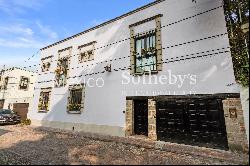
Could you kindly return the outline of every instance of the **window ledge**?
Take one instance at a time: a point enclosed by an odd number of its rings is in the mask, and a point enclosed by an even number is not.
[[[81,111],[67,111],[68,114],[81,114]]]
[[[47,113],[49,111],[43,110],[39,110],[38,113]]]
[[[150,72],[136,73],[133,75],[137,76],[147,75],[154,74],[158,74],[158,72],[159,71],[155,70]]]
[[[28,91],[28,89],[18,89],[21,91]]]

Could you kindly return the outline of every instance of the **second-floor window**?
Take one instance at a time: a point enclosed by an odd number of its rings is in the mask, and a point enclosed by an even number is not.
[[[7,90],[9,79],[9,77],[5,77],[3,81],[2,89]]]
[[[42,63],[41,66],[42,72],[44,72],[49,71],[51,67],[52,59],[53,56],[48,56],[50,57],[46,57],[41,59]]]
[[[63,58],[62,58],[58,60],[58,62],[57,67],[55,72],[56,78],[56,87],[63,87],[65,86],[67,82],[68,68],[69,62],[67,57]]]
[[[137,37],[135,39],[135,73],[142,73],[154,71],[157,71],[157,64],[156,45],[156,35],[155,31],[152,31],[146,35]]]
[[[149,18],[139,21],[133,24],[129,25],[130,31],[130,74],[135,76],[138,75],[148,74],[150,73],[155,74],[163,70],[163,52],[162,45],[161,24],[161,20],[162,14],[158,14]]]
[[[2,88],[3,84],[2,80],[2,76],[0,74],[0,91]]]
[[[94,41],[80,46],[78,47],[79,55],[78,60],[79,58],[79,63],[81,63],[94,60],[94,53],[96,41]]]
[[[22,90],[28,90],[29,82],[29,78],[27,77],[22,76],[20,80],[19,89]]]

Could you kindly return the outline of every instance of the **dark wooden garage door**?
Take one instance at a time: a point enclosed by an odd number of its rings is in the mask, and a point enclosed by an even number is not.
[[[137,135],[148,135],[148,101],[146,100],[135,100],[134,103],[134,133]]]
[[[207,147],[224,149],[228,149],[228,145],[226,131],[224,115],[222,103],[221,99],[173,99],[166,101],[157,101],[157,133],[158,139],[163,141],[180,143],[201,146]]]
[[[21,120],[23,120],[27,119],[27,116],[29,104],[27,103],[17,103],[13,104],[13,111],[17,113],[17,114],[21,116]]]
[[[0,109],[3,109],[4,105],[4,100],[0,100]]]

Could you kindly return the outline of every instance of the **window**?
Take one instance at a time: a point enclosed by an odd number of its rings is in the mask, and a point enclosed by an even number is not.
[[[49,71],[51,64],[50,62],[45,62],[47,63],[43,63],[42,66],[42,72],[44,72]]]
[[[67,82],[68,66],[68,58],[66,57],[64,58],[62,58],[58,60],[58,62],[57,67],[55,72],[56,80],[56,85],[54,86],[59,87],[63,87],[65,86]]]
[[[2,76],[0,74],[0,90],[1,90],[3,85],[2,80]]]
[[[72,85],[74,86],[70,86],[69,89],[68,105],[67,107],[68,113],[81,113],[83,109],[84,105],[84,85]]]
[[[51,88],[46,88],[48,89],[42,89],[40,95],[38,107],[38,111],[41,112],[48,112],[49,110],[50,97],[51,93]]]
[[[164,15],[160,14],[135,23],[129,26],[130,30],[130,74],[133,75],[140,75],[150,73],[156,73],[160,71],[162,71],[163,66],[162,59],[162,50],[161,27],[161,18]]]
[[[19,89],[22,90],[28,90],[29,80],[29,78],[22,76],[20,80]]]
[[[146,72],[157,71],[157,64],[156,45],[156,35],[154,30],[146,35],[138,37],[135,38],[135,73],[142,73],[142,74]]]
[[[7,90],[8,83],[9,81],[9,77],[8,77],[4,78],[4,80],[3,87],[1,87],[5,90]]]
[[[51,66],[52,58],[54,56],[48,56],[50,57],[46,57],[41,59],[42,63],[41,68],[43,73],[44,72],[49,71]]]
[[[79,53],[79,63],[81,63],[94,60],[94,49],[96,41],[94,41],[89,43],[88,43],[78,47]]]
[[[55,71],[55,87],[64,87],[67,83],[68,72],[70,64],[71,59],[70,59],[72,51],[72,47],[69,47],[58,51],[58,60],[57,67]]]
[[[88,61],[94,60],[94,54],[93,50],[87,50],[89,51],[81,52],[80,54],[80,58],[79,56],[80,60],[79,58],[80,63]]]

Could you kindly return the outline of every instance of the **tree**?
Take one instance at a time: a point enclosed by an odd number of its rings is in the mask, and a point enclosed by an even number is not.
[[[234,66],[234,70],[237,82],[238,82],[244,86],[249,86],[249,54],[247,44],[249,42],[249,38],[248,33],[244,34],[241,28],[243,24],[248,23],[249,23],[249,0],[224,0],[225,7],[225,13],[228,31],[229,33],[229,37],[232,55],[233,62]]]

